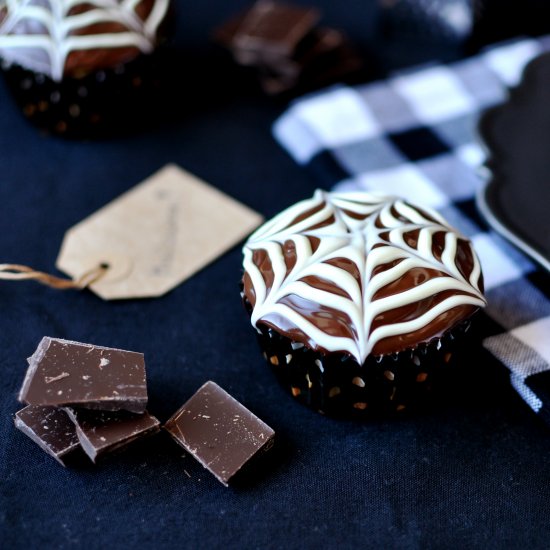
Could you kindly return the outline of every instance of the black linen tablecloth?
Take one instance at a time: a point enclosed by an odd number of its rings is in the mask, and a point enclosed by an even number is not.
[[[346,548],[369,547],[414,548],[545,548],[550,540],[550,441],[547,428],[532,415],[510,386],[506,374],[482,348],[473,348],[471,359],[440,393],[427,411],[395,420],[375,420],[362,424],[325,418],[296,403],[280,388],[263,361],[239,297],[241,254],[238,246],[161,299],[105,303],[89,292],[60,292],[31,283],[0,283],[0,545],[5,548],[139,547],[144,548]],[[187,83],[174,108],[178,115],[142,134],[100,142],[70,142],[41,135],[21,118],[0,82],[0,260],[52,271],[65,230],[166,164],[173,161],[267,216],[312,193],[315,184],[273,140],[269,128],[286,105],[261,96],[246,75],[236,85],[222,55],[206,47],[208,29],[244,4],[208,1],[208,6],[179,2],[175,44],[182,54],[178,70]],[[256,479],[227,490],[163,433],[99,464],[64,469],[12,426],[17,394],[31,353],[44,335],[145,352],[151,409],[163,422],[206,380],[213,379],[274,428],[280,437],[271,463]],[[369,38],[361,44],[372,53],[374,2],[350,2],[325,3],[328,23],[346,26],[359,38],[361,17]]]

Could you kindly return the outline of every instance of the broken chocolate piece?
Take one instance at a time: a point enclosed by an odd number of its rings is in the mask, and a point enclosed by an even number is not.
[[[190,453],[221,482],[227,486],[230,479],[246,465],[255,455],[272,447],[275,433],[272,429],[215,383],[209,380],[166,422],[164,427],[177,442]]]
[[[313,8],[304,8],[276,3],[269,1],[259,1],[248,10],[230,19],[213,31],[213,38],[219,43],[231,51],[237,63],[245,65],[277,64],[293,56],[297,50],[301,48],[303,42],[310,42],[313,28],[320,17],[319,11]]]
[[[285,4],[268,0],[260,0],[253,5],[245,15],[236,29],[231,42],[234,49],[239,51],[244,55],[248,52],[252,57],[256,55],[291,56],[298,44],[314,27],[320,18],[320,11],[314,8],[307,8]]]
[[[79,440],[77,436],[75,427],[64,410],[53,407],[45,406],[47,407],[29,405],[16,413],[14,421],[16,427],[40,446],[43,450],[54,458],[65,467],[65,457],[80,447]]]
[[[74,424],[80,445],[93,462],[101,455],[111,452],[127,445],[138,439],[158,432],[160,428],[160,422],[153,416],[146,412],[138,415],[126,412],[117,412],[95,411],[65,407],[65,411]]]
[[[29,367],[19,395],[19,400],[32,405],[66,406],[66,405],[105,410],[125,410],[137,413],[143,412],[147,404],[146,376],[143,354],[139,353],[52,338],[44,337],[29,362]]]
[[[259,0],[246,11],[230,19],[214,31],[213,38],[232,53],[235,62],[241,65],[255,68],[259,82],[264,92],[271,95],[283,94],[289,91],[303,93],[329,84],[339,80],[347,80],[357,77],[363,66],[363,62],[346,37],[342,32],[329,28],[319,28],[315,26],[321,17],[318,9],[275,2],[271,0]]]

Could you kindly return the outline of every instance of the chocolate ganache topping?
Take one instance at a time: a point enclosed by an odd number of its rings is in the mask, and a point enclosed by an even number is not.
[[[132,60],[140,53],[151,53],[156,45],[158,29],[165,17],[169,6],[169,0],[6,0],[4,6],[0,8],[0,56],[7,62],[47,75],[58,82],[65,76],[80,77],[91,71],[114,67]]]
[[[383,355],[398,352],[441,336],[486,304],[483,294],[483,280],[479,261],[470,242],[458,233],[434,210],[418,207],[398,198],[362,192],[350,193],[329,193],[317,190],[312,198],[300,202],[284,211],[258,229],[244,245],[244,295],[252,306],[251,321],[254,326],[268,326],[296,341],[322,352],[341,352],[349,354],[362,364],[369,355]]]

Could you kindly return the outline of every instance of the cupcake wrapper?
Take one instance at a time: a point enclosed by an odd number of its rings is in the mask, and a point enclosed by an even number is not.
[[[470,326],[470,320],[465,320],[442,337],[420,345],[413,349],[390,355],[371,356],[361,365],[347,354],[335,352],[328,354],[313,350],[265,326],[259,327],[257,338],[265,359],[283,386],[295,399],[321,413],[333,416],[362,418],[380,415],[386,416],[416,409],[428,402],[433,387],[438,385],[445,374],[456,364],[459,353],[457,342],[462,341]],[[246,310],[250,312],[250,304],[245,303]]]
[[[103,70],[88,74],[79,78],[66,78],[59,82],[54,81],[45,75],[33,72],[16,65],[2,67],[8,87],[24,115],[38,127],[50,133],[72,138],[103,137],[108,134],[131,131],[148,119],[152,112],[152,107],[159,102],[155,100],[161,87],[159,53],[143,55],[128,63],[109,70]]]

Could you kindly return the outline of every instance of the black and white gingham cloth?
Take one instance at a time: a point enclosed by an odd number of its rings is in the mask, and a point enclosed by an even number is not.
[[[485,156],[476,134],[480,111],[504,100],[508,88],[518,84],[525,64],[540,53],[550,49],[550,37],[539,39],[527,39],[493,48],[475,57],[448,65],[436,65],[397,75],[387,80],[356,87],[339,86],[296,101],[276,122],[273,129],[276,138],[298,163],[315,172],[322,186],[339,190],[375,190],[404,197],[414,202],[433,206],[453,225],[472,240],[481,260],[489,305],[486,311],[491,328],[485,336],[482,344],[509,369],[512,385],[531,408],[550,425],[550,278],[529,259],[489,228],[476,212],[475,195],[483,184],[480,172]]]

